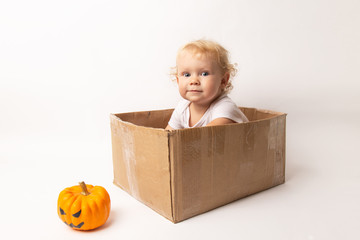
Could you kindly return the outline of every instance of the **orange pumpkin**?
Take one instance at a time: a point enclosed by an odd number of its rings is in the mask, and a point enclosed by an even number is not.
[[[89,230],[94,229],[104,224],[107,220],[109,216],[111,207],[109,194],[103,187],[99,186],[94,186],[86,184],[82,181],[79,185],[67,188],[60,192],[58,199],[57,209],[59,217],[64,223],[74,229],[79,230]]]

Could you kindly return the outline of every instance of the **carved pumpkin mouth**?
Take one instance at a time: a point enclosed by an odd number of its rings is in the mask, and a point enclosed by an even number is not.
[[[81,224],[75,225],[73,223],[67,224],[69,223],[64,222],[65,224],[73,228],[77,228],[80,229],[84,224],[84,222],[79,223]]]

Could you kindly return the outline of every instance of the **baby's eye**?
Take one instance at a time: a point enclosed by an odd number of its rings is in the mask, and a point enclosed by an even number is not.
[[[190,74],[188,73],[183,73],[183,76],[186,77],[190,77]]]
[[[201,76],[208,76],[210,74],[207,72],[203,72],[202,71]]]

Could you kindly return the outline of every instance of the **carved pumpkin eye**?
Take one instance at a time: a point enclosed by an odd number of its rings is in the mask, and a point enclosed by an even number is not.
[[[60,208],[60,211],[61,215],[66,215],[66,214],[63,209]]]
[[[80,211],[72,215],[73,217],[78,218],[80,217],[81,211],[80,209]],[[64,210],[60,208],[60,214],[62,215],[66,215],[65,211]]]
[[[81,209],[80,211],[72,215],[73,217],[78,218],[79,218],[79,217],[81,213]]]

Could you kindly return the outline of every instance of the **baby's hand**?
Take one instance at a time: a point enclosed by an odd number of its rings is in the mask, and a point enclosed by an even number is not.
[[[164,129],[167,130],[174,130],[170,125],[166,125],[168,126]]]

